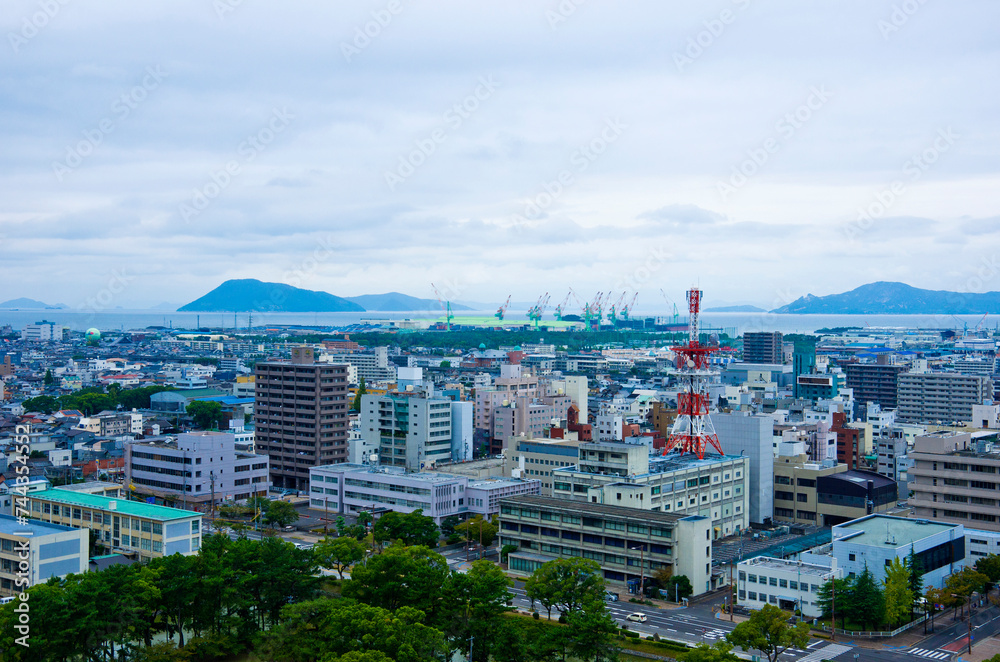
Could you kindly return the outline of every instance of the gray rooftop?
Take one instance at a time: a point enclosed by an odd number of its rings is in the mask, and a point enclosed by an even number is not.
[[[896,517],[875,514],[833,527],[833,540],[835,541],[850,537],[851,542],[872,546],[885,546],[896,548],[908,546],[912,542],[937,534],[955,529],[960,525],[927,520]]]
[[[555,510],[570,512],[577,515],[597,515],[617,517],[628,520],[633,520],[643,524],[666,524],[673,525],[678,521],[685,518],[679,515],[656,511],[609,505],[533,495],[520,495],[507,498],[501,500],[501,504],[507,504],[523,506],[533,506]]]
[[[20,524],[17,517],[6,515],[0,515],[0,534],[27,537],[40,537],[68,531],[74,531],[72,527],[29,519]]]
[[[832,573],[831,568],[816,564],[804,563],[800,561],[784,560],[766,556],[759,556],[741,562],[740,565],[778,570],[794,571],[804,575],[810,575],[822,578],[828,578]]]

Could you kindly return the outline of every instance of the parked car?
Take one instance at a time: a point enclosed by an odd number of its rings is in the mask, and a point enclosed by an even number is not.
[[[647,621],[647,617],[644,613],[638,612],[634,612],[626,616],[626,620],[634,622],[643,623]]]
[[[609,602],[615,602],[619,601],[620,597],[617,593],[607,591],[605,594],[605,600]]]

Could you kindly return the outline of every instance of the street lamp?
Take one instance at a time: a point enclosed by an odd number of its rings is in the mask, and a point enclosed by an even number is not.
[[[640,576],[639,595],[644,597],[644,556],[645,544],[641,544],[635,547],[630,547],[630,550],[640,550]]]

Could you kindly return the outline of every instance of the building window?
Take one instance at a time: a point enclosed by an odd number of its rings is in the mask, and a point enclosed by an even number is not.
[[[854,553],[850,553],[849,556],[849,561],[856,561],[856,556]]]

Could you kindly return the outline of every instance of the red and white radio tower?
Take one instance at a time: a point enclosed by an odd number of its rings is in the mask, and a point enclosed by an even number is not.
[[[671,348],[677,356],[677,366],[686,382],[685,391],[678,394],[678,412],[663,454],[677,447],[684,453],[696,453],[699,459],[703,459],[707,444],[711,444],[720,454],[724,455],[709,416],[709,397],[707,391],[707,379],[712,373],[709,369],[709,356],[716,348],[699,344],[699,315],[702,292],[696,288],[687,292],[689,319],[689,337],[687,345]]]

